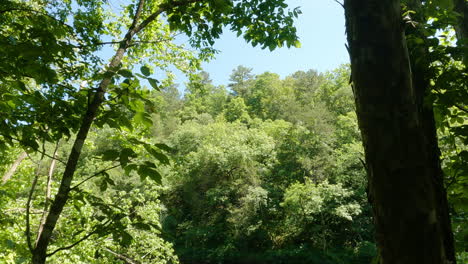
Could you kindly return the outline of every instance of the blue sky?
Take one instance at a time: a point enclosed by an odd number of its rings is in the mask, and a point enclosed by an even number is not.
[[[278,73],[282,78],[299,70],[315,69],[321,72],[334,69],[341,64],[349,62],[349,57],[345,47],[346,40],[344,22],[344,15],[342,7],[333,0],[286,0],[291,9],[297,6],[301,7],[302,14],[296,21],[297,28],[301,43],[301,48],[281,48],[271,52],[267,49],[263,50],[258,47],[254,48],[241,38],[237,38],[235,34],[230,32],[225,32],[217,42],[214,47],[221,51],[214,60],[203,64],[204,70],[208,72],[215,85],[228,84],[230,75],[233,69],[239,65],[253,68],[253,73],[258,74],[268,71]],[[184,82],[185,78],[178,75],[176,82]]]

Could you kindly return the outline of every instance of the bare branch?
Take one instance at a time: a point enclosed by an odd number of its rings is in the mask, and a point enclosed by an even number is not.
[[[7,172],[2,178],[2,184],[5,184],[12,176],[15,172],[22,161],[27,157],[27,154],[24,150],[18,157],[15,161],[11,167]]]
[[[27,244],[30,251],[33,252],[33,248],[31,240],[31,236],[30,229],[31,231],[30,222],[30,210],[32,198],[37,184],[40,172],[40,163],[38,163],[36,171],[35,176],[33,180],[31,188],[29,193],[28,198],[26,205],[26,232],[25,230],[27,240]]]
[[[344,7],[343,3],[342,3],[337,0],[332,0],[337,3],[342,7],[344,8]]]
[[[54,157],[51,161],[51,165],[50,165],[48,174],[46,190],[44,206],[43,213],[41,217],[40,223],[35,243],[35,246],[43,230],[45,224],[47,212],[50,203],[51,195],[51,189],[52,179],[53,173],[55,169],[57,159],[55,159],[57,155],[59,145],[57,141],[54,151],[53,157]]]
[[[53,160],[55,160],[63,164],[64,165],[66,165],[66,162],[58,158],[54,155],[55,156],[52,156],[48,154],[44,151],[42,151],[38,149],[39,150],[34,150],[44,156],[49,158]]]

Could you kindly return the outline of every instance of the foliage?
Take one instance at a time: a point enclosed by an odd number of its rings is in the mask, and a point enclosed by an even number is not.
[[[26,204],[26,241],[34,263],[43,263],[57,252],[69,249],[95,235],[102,237],[109,234],[124,247],[131,243],[131,235],[126,231],[129,223],[122,220],[128,215],[126,208],[114,206],[95,194],[81,189],[90,180],[98,180],[100,191],[104,192],[115,183],[109,172],[120,167],[120,172],[128,175],[137,172],[143,182],[148,178],[159,184],[163,181],[158,169],[171,163],[163,151],[170,150],[166,145],[151,143],[144,137],[147,129],[151,128],[153,119],[150,113],[155,107],[150,97],[150,91],[140,85],[141,80],[158,91],[161,85],[170,86],[171,78],[168,68],[174,66],[186,73],[192,73],[199,68],[201,60],[210,58],[214,52],[212,45],[227,25],[254,45],[260,44],[271,49],[284,45],[299,45],[292,20],[299,14],[298,8],[290,11],[283,1],[151,1],[138,0],[125,3],[120,10],[114,9],[111,2],[93,1],[21,1],[7,0],[0,7],[2,27],[0,35],[3,62],[0,67],[0,105],[2,121],[0,125],[0,149],[5,152],[9,148],[24,148],[38,165],[34,173]],[[83,236],[68,247],[60,238],[73,238],[77,235],[64,231],[61,237],[54,234],[65,227],[80,224],[68,215],[71,204],[78,208],[93,206],[97,208],[97,215],[80,218]],[[121,133],[120,142],[95,152],[86,139],[99,129],[104,132],[107,127]],[[192,46],[199,50],[198,54],[187,50],[184,46],[175,44],[174,35],[178,32],[186,32]],[[115,45],[115,54],[106,65],[98,51],[106,45]],[[166,80],[157,80],[152,75],[155,68],[166,72]],[[48,157],[52,158],[49,173],[45,173],[41,167]],[[55,165],[60,142],[67,145],[60,149],[63,164]],[[43,207],[41,217],[31,217],[31,209]],[[223,106],[215,103],[212,111],[222,110]],[[215,96],[224,102],[221,88]],[[45,194],[42,198],[36,191],[45,188]],[[37,231],[31,232],[31,224],[40,226]],[[140,65],[139,73],[135,73],[136,63]],[[53,179],[56,173],[61,173],[61,177]]]
[[[25,234],[25,207],[29,204],[31,241],[35,243],[44,214],[57,197],[69,155],[84,118],[101,82],[107,78],[109,83],[77,162],[67,203],[53,232],[49,252],[59,251],[49,257],[49,261],[67,263],[114,263],[121,261],[147,263],[326,263],[370,263],[376,253],[370,208],[367,203],[365,167],[349,78],[349,65],[343,65],[331,72],[299,71],[283,79],[274,73],[252,74],[252,69],[241,66],[234,69],[226,86],[214,86],[207,73],[199,70],[200,62],[214,55],[213,43],[227,27],[261,48],[298,45],[293,19],[301,12],[297,9],[289,10],[283,1],[147,1],[140,21],[144,21],[161,8],[166,15],[151,22],[130,41],[125,54],[114,70],[100,56],[109,44],[118,50],[137,9],[137,1],[126,2],[122,9],[109,8],[110,3],[101,1],[7,1],[0,5],[0,88],[0,172],[3,176],[23,151],[28,153],[11,178],[0,189],[0,263],[26,263],[32,257]],[[450,25],[456,17],[434,7],[431,2],[424,11],[428,19],[418,34],[407,34],[410,51],[414,55],[422,41],[431,52],[429,74],[432,89],[426,100],[434,106],[449,197],[453,213],[453,226],[460,259],[466,257],[466,171],[468,159],[466,129],[466,67],[462,62],[462,45],[454,46]],[[191,76],[182,97],[177,85],[172,83],[171,64]],[[173,39],[176,32],[184,32],[197,52],[192,52]],[[437,31],[446,37],[433,38]]]

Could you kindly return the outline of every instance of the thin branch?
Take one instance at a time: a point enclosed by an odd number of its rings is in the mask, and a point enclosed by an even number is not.
[[[36,238],[35,245],[37,245],[37,242],[43,230],[45,224],[47,213],[46,213],[48,209],[51,197],[51,189],[52,179],[53,173],[55,169],[57,159],[54,158],[58,155],[57,154],[59,145],[57,141],[54,151],[53,157],[54,157],[51,161],[51,166],[50,164],[48,175],[46,189],[45,199],[43,213],[41,217],[40,224],[38,230],[38,232]]]
[[[10,208],[12,209],[8,209],[1,211],[4,212],[16,212],[14,211],[19,212],[26,212],[26,208]],[[30,210],[30,214],[41,214],[44,212],[41,210]]]
[[[40,151],[39,149],[37,150],[36,151],[42,155],[47,157],[53,160],[55,160],[63,164],[64,165],[66,165],[66,162],[58,158],[54,155],[52,156],[48,154],[44,151]]]
[[[336,0],[332,0],[337,3],[342,7],[344,8],[344,7],[343,3],[340,2]]]
[[[99,227],[96,227],[93,231],[89,233],[77,241],[70,245],[69,246],[61,247],[46,255],[48,257],[49,257],[57,253],[57,252],[70,249],[87,239],[98,232],[99,231]],[[111,220],[109,219],[101,226],[104,226],[108,224]]]
[[[104,250],[112,254],[118,258],[119,259],[125,261],[126,264],[139,264],[140,262],[122,254],[116,252],[111,250],[110,248],[104,247]]]
[[[28,197],[28,199],[26,205],[26,234],[27,244],[30,251],[33,252],[33,248],[31,240],[31,236],[30,229],[31,231],[30,222],[30,210],[32,198],[37,184],[40,172],[40,164],[38,164],[37,167],[36,171]]]
[[[91,175],[85,179],[81,181],[81,182],[70,188],[70,192],[71,191],[75,189],[87,181],[107,171],[118,167],[121,166],[119,164],[106,168]]]
[[[151,41],[139,41],[131,42],[133,43],[129,44],[129,47],[136,46],[140,44],[155,44],[163,42],[168,42],[172,40],[170,39],[159,39],[161,40]]]
[[[460,105],[456,104],[453,105],[458,108],[460,110],[466,113],[468,113],[468,109]]]
[[[362,158],[358,157],[363,167],[366,171],[366,173],[370,172],[368,170],[367,164],[365,162]]]
[[[15,161],[11,167],[7,172],[2,178],[2,184],[5,184],[13,175],[22,161],[27,157],[27,154],[24,150],[18,157]]]

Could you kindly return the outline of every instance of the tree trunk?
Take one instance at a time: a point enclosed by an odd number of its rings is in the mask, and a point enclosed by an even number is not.
[[[460,16],[458,19],[457,23],[454,27],[456,32],[457,39],[459,40],[458,45],[463,45],[466,47],[468,44],[468,1],[464,0],[454,0],[453,5],[454,3],[454,11],[458,13]],[[468,67],[468,57],[466,54],[463,58],[463,61],[465,65],[465,67]]]
[[[108,66],[105,75],[106,77],[102,79],[95,93],[92,101],[89,105],[83,119],[67,161],[62,177],[59,189],[51,205],[36,244],[32,251],[32,264],[43,264],[48,256],[47,249],[58,220],[69,198],[69,193],[71,189],[71,185],[81,152],[84,143],[94,120],[98,113],[99,108],[106,98],[104,96],[112,78],[118,69],[134,35],[142,28],[138,28],[137,24],[141,14],[145,0],[140,0],[133,19],[133,22]],[[163,11],[159,11],[153,14],[159,15]],[[151,20],[146,19],[143,23],[147,21],[151,22]]]
[[[402,264],[411,263],[438,264],[455,263],[451,235],[447,227],[448,212],[445,193],[441,193],[443,188],[435,138],[435,128],[428,123],[426,114],[420,112],[420,93],[414,89],[412,75],[401,16],[400,0],[344,0],[346,26],[351,64],[353,88],[359,125],[365,150],[369,188],[368,197],[373,207],[376,236],[381,264]]]
[[[446,191],[444,184],[444,175],[441,167],[440,156],[440,150],[438,147],[438,142],[436,126],[434,116],[433,105],[424,99],[431,93],[430,78],[432,77],[427,75],[431,63],[428,43],[425,44],[419,44],[409,48],[409,54],[412,73],[412,83],[415,91],[416,101],[418,108],[424,141],[429,160],[427,166],[434,180],[434,186],[437,203],[438,201],[437,216],[442,230],[444,246],[447,260],[456,263],[453,237]],[[428,18],[424,16],[423,8],[421,0],[406,1],[410,9],[416,11],[411,17],[418,22],[415,26],[408,27],[405,34],[416,34],[422,39],[426,38],[420,27],[423,27]]]

